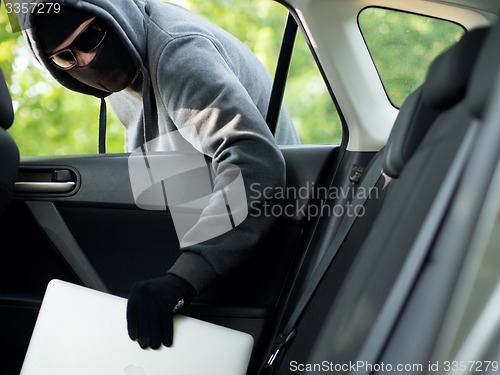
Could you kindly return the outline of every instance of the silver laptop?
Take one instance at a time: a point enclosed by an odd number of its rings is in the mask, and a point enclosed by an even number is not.
[[[58,280],[52,280],[47,288],[21,371],[21,375],[161,375],[169,374],[178,375],[245,375],[253,346],[253,337],[249,334],[184,316],[175,316],[174,321],[174,342],[170,348],[162,347],[158,350],[142,349],[128,337],[126,318],[126,299]]]

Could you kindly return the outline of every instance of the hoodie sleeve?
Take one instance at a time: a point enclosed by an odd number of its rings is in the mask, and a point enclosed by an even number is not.
[[[195,126],[203,153],[211,158],[214,168],[214,192],[223,190],[234,177],[234,167],[240,171],[245,189],[247,216],[241,223],[228,232],[203,242],[181,248],[181,255],[169,271],[191,283],[199,294],[215,279],[247,261],[262,239],[268,234],[275,220],[272,215],[264,214],[263,208],[283,204],[272,192],[285,186],[285,162],[272,134],[254,102],[235,74],[238,68],[229,64],[221,48],[205,35],[190,35],[176,38],[170,41],[162,52],[156,74],[161,100],[175,126],[179,129],[188,126]],[[216,211],[215,202],[211,199],[194,228],[200,230],[216,225],[217,215],[210,214]]]

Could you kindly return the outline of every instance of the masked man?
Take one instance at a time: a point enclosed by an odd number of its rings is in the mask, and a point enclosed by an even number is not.
[[[240,169],[247,195],[251,185],[254,196],[257,186],[263,189],[283,188],[285,179],[284,161],[277,145],[299,143],[288,113],[283,109],[274,139],[265,121],[272,83],[270,76],[264,67],[245,45],[228,33],[181,7],[156,0],[59,0],[61,7],[45,13],[28,13],[24,22],[25,36],[35,56],[59,83],[71,90],[101,98],[103,106],[105,97],[126,130],[126,151],[131,151],[164,134],[179,130],[188,125],[196,128],[200,151],[213,161],[216,171],[214,191],[223,180],[230,164]],[[129,335],[143,347],[157,348],[162,344],[170,346],[173,338],[172,317],[175,310],[187,304],[215,280],[246,261],[271,228],[275,218],[252,215],[252,211],[266,200],[263,192],[259,201],[248,207],[249,214],[242,223],[230,231],[212,239],[182,248],[178,259],[164,277],[135,283],[129,298],[127,314]],[[155,145],[161,151],[161,141]]]

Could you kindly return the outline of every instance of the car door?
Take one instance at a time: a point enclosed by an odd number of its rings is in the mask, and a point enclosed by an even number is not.
[[[9,344],[20,349],[26,347],[46,285],[52,279],[56,278],[84,285],[126,297],[133,282],[161,276],[174,263],[179,253],[179,245],[170,211],[148,211],[137,208],[132,192],[128,169],[128,155],[105,155],[91,157],[39,158],[22,161],[15,196],[1,220],[4,233],[21,233],[17,236],[7,236],[7,244],[2,253],[0,308],[2,329],[7,335]],[[295,215],[280,218],[270,235],[256,253],[252,261],[221,280],[197,298],[187,314],[249,332],[258,340],[264,338],[267,324],[271,322],[304,229],[305,220]],[[288,187],[307,186],[307,181],[321,185],[325,167],[335,162],[337,148],[326,146],[284,150],[288,171]],[[289,204],[302,205],[306,203],[297,201]]]

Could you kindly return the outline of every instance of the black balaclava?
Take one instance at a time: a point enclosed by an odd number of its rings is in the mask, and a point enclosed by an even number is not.
[[[90,63],[85,66],[71,68],[64,72],[81,82],[94,88],[110,93],[121,91],[130,85],[137,76],[139,70],[130,53],[113,28],[107,24],[107,33],[103,41],[96,51],[96,55]],[[61,44],[78,26],[93,16],[91,13],[63,6],[60,13],[46,13],[41,16],[37,16],[35,21],[36,33],[47,56],[52,53],[54,48]]]
[[[95,57],[88,65],[80,67],[75,67],[67,71],[69,75],[83,83],[95,88],[103,90],[111,93],[121,91],[130,85],[137,76],[138,70],[128,50],[113,30],[108,25],[108,30],[104,40],[97,50]]]

